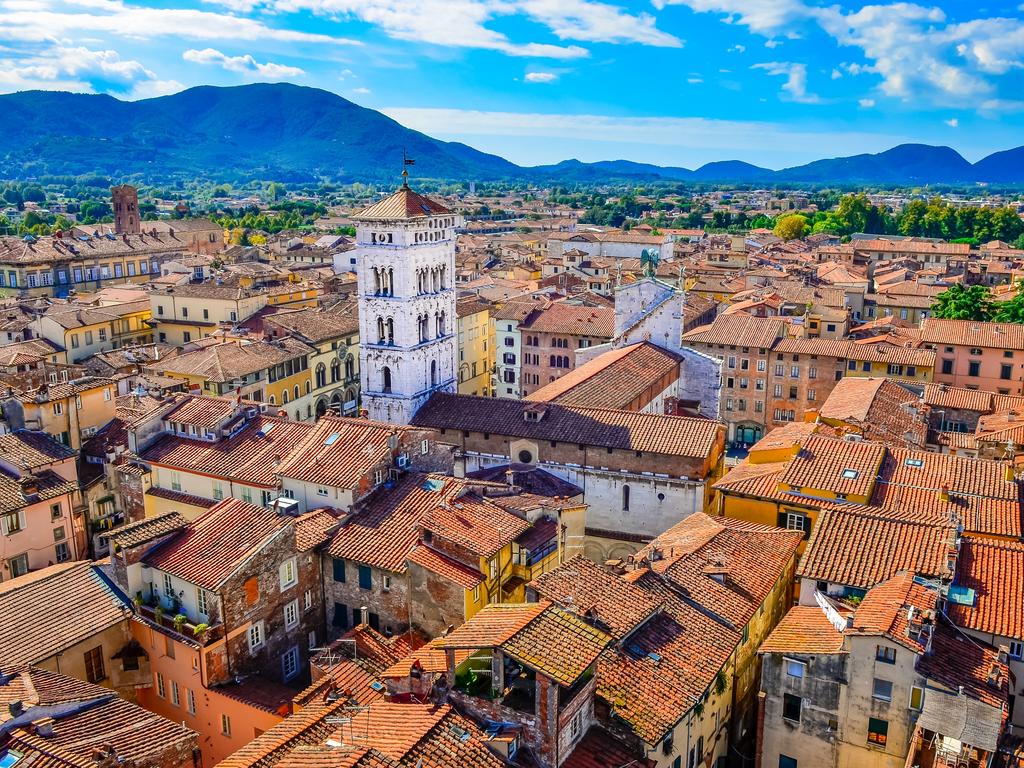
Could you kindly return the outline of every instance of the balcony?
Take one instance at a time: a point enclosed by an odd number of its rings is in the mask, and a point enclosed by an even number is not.
[[[180,615],[175,611],[165,610],[159,605],[150,605],[136,602],[136,610],[139,616],[157,627],[163,632],[182,642],[192,645],[207,645],[223,638],[225,633],[223,624],[210,625],[201,623],[193,623],[187,619],[183,621],[175,619]],[[197,634],[196,627],[204,628]]]

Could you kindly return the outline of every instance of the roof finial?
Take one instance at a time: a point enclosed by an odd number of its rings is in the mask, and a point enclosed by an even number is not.
[[[408,170],[408,166],[411,166],[415,164],[415,159],[409,158],[406,153],[405,149],[403,147],[403,169],[402,173],[403,181],[403,188],[408,189],[408,179],[409,175]]]

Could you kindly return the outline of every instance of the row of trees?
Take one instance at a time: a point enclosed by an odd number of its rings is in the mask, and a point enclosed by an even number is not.
[[[967,287],[957,284],[937,295],[930,309],[931,316],[946,319],[1024,323],[1024,280],[1018,286],[1017,294],[1010,300],[998,303],[993,302],[989,288],[979,285],[975,285]]]

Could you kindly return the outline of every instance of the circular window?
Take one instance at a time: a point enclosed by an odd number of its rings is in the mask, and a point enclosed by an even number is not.
[[[665,494],[663,493],[657,493],[657,498],[659,502],[663,502],[665,498]]]
[[[532,463],[532,453],[528,450],[523,450],[519,452],[518,456],[520,463],[527,464]]]

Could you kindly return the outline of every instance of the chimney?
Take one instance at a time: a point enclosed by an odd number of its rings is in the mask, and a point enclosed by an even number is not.
[[[361,606],[359,610],[360,610],[360,616],[361,624],[368,625],[369,612],[367,606]]]
[[[1015,481],[1015,468],[1013,464],[1012,459],[1007,461],[1004,470],[1004,479],[1009,482]]]
[[[940,489],[939,494],[939,498],[940,502],[947,503],[950,501],[950,489],[947,484],[943,484]]]
[[[994,661],[990,666],[987,676],[986,682],[989,686],[997,689],[1001,688],[1002,678],[1000,663]]]

